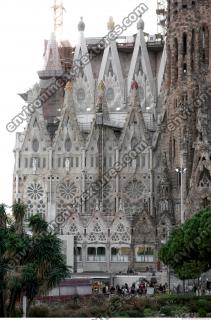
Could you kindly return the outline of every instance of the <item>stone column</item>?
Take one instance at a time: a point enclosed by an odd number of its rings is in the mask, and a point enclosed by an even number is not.
[[[81,163],[82,175],[82,193],[86,192],[85,191],[86,175],[85,161],[86,153],[85,149],[83,149],[82,152],[82,159]],[[85,214],[85,208],[86,206],[84,201],[83,200],[82,207],[82,213]],[[86,199],[85,201],[87,201]]]
[[[200,58],[199,60],[200,52],[200,31],[197,29],[195,32],[195,55],[194,59],[195,73],[198,74],[199,70]]]
[[[209,59],[208,57],[209,63],[209,74],[211,78],[211,26],[210,24],[208,28],[209,32]]]
[[[119,210],[119,177],[120,179],[119,174],[117,174],[116,177],[116,212],[120,211]],[[118,148],[116,148],[115,153],[116,163],[119,162],[119,152]]]
[[[192,32],[188,32],[187,35],[187,61],[186,59],[187,63],[187,74],[188,80],[192,81],[191,80],[192,78],[192,70],[191,65],[192,55],[193,53],[191,52],[192,48]]]

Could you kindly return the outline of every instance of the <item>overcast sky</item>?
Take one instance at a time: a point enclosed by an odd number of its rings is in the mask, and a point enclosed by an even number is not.
[[[14,157],[13,152],[15,140],[15,133],[10,133],[6,131],[6,125],[14,116],[20,112],[24,104],[22,99],[16,94],[27,91],[38,79],[36,72],[42,68],[42,59],[44,39],[48,39],[50,34],[53,30],[53,15],[51,7],[55,0],[9,0],[7,1],[0,1],[0,10],[1,14],[0,25],[0,39],[1,43],[0,58],[0,99],[1,105],[0,128],[0,146],[1,150],[0,165],[0,204],[1,202],[11,205],[12,199],[12,178],[14,163]],[[107,0],[103,1],[91,0],[63,0],[64,7],[66,8],[66,12],[64,16],[64,36],[71,41],[72,46],[76,44],[78,36],[77,25],[81,15],[84,17],[84,21],[86,25],[85,36],[90,37],[95,36],[100,37],[107,34],[107,23],[109,16],[113,16],[116,24],[121,23],[122,19],[135,9],[142,1],[149,7],[149,11],[144,14],[145,28],[146,32],[153,34],[157,32],[156,4],[157,0],[145,0],[141,1],[133,0]],[[125,35],[133,35],[136,31],[136,23],[125,32]]]

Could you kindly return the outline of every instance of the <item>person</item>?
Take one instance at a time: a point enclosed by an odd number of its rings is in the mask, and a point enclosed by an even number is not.
[[[131,287],[131,294],[135,294],[135,283],[133,283]]]
[[[106,294],[107,293],[105,285],[102,290],[103,294]]]
[[[160,289],[158,289],[160,293],[163,293],[163,287],[160,283],[159,288]]]
[[[128,294],[129,292],[129,287],[127,283],[125,283],[125,287],[127,291]]]
[[[115,293],[115,288],[112,286],[110,289],[110,293],[113,294]]]

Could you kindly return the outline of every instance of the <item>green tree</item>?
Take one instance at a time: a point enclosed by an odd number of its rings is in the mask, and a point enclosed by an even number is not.
[[[10,317],[15,315],[15,307],[17,300],[26,294],[28,302],[27,310],[28,312],[32,301],[39,294],[46,293],[60,283],[65,278],[70,276],[70,271],[65,262],[65,258],[62,253],[62,245],[61,240],[57,238],[56,234],[48,232],[48,224],[38,215],[32,216],[28,221],[28,227],[32,232],[32,236],[24,230],[24,218],[26,210],[26,206],[22,203],[14,203],[13,209],[14,222],[7,219],[6,210],[5,205],[0,205],[0,317]]]
[[[166,244],[162,246],[159,253],[159,257],[161,261],[165,264],[169,266],[174,269],[179,278],[185,280],[185,279],[196,278],[203,272],[209,271],[211,264],[211,208],[207,208],[200,211],[194,215],[191,219],[187,220],[184,224],[180,226],[175,228]]]

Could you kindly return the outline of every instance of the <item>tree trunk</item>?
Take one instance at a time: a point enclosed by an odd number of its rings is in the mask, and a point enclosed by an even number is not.
[[[6,317],[5,306],[4,293],[2,292],[4,291],[0,292],[0,318],[2,318]]]
[[[8,317],[13,317],[15,312],[15,308],[18,295],[18,293],[19,293],[17,289],[14,289],[11,294],[10,296],[7,314]]]

